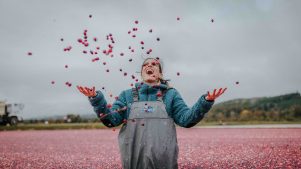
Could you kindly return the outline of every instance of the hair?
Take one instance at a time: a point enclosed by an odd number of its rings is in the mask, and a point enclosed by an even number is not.
[[[142,70],[144,63],[148,60],[153,59],[157,61],[158,61],[159,65],[159,71],[163,76],[163,67],[160,60],[159,61],[159,57],[153,58],[154,57],[149,57],[145,59],[142,64],[141,69],[141,76],[142,74]],[[160,83],[164,84],[168,86],[169,86],[168,81],[171,81],[169,79],[159,78]]]

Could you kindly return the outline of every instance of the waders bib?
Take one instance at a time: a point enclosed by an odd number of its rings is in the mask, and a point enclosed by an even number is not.
[[[139,102],[137,88],[132,89],[134,101],[131,106],[130,112],[127,123],[122,126],[118,138],[121,155],[122,163],[124,169],[177,169],[178,167],[177,161],[178,157],[178,148],[175,125],[173,119],[169,117],[167,111],[166,113],[165,105],[162,100],[162,96],[158,97],[157,101],[143,101]]]

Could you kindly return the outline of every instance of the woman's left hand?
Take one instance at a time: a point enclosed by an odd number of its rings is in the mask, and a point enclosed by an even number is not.
[[[213,101],[218,97],[224,93],[227,88],[222,89],[224,88],[220,88],[217,93],[215,88],[212,94],[209,93],[209,90],[207,93],[206,100],[211,101]]]

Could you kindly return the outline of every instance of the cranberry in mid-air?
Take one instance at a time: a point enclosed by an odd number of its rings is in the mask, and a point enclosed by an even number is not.
[[[179,74],[181,73],[177,72],[177,76],[181,75]]]
[[[137,21],[136,19],[135,24],[138,24],[138,20]]]
[[[237,84],[239,84],[238,80],[236,83]]]
[[[68,65],[65,65],[65,68],[68,68]]]
[[[177,17],[177,20],[180,20],[180,17]]]
[[[30,56],[32,55],[32,52],[30,52],[26,53]]]
[[[51,84],[55,84],[55,81],[51,81]]]
[[[160,41],[160,38],[157,38],[157,41]]]
[[[142,41],[139,43],[142,45],[144,45],[144,42]]]
[[[132,59],[129,59],[129,62],[132,62]]]
[[[120,72],[122,72],[122,69],[119,69]]]
[[[149,33],[152,33],[152,29],[151,30],[150,28]]]
[[[124,53],[120,53],[120,56],[124,56]]]
[[[124,76],[127,76],[127,74],[128,73],[124,72]]]
[[[62,38],[59,40],[64,41],[64,39]]]
[[[89,18],[92,18],[92,15],[90,13]]]
[[[109,72],[109,69],[107,69],[106,72]]]

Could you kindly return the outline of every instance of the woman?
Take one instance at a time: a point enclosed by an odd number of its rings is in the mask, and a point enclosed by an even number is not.
[[[112,106],[108,106],[103,94],[99,91],[95,91],[95,86],[91,89],[86,87],[78,86],[79,91],[88,97],[98,116],[107,127],[114,127],[124,123],[119,133],[118,137],[121,154],[123,168],[128,169],[143,169],[150,168],[155,169],[159,168],[172,169],[178,168],[177,160],[178,158],[178,147],[176,134],[175,123],[180,126],[188,128],[197,124],[209,110],[213,104],[215,99],[224,93],[225,89],[220,88],[217,93],[216,90],[211,94],[202,95],[191,109],[189,109],[176,89],[169,87],[167,81],[163,80],[162,67],[158,59],[151,58],[147,58],[143,63],[141,70],[141,74],[143,81],[142,83],[137,83],[133,89],[126,90],[122,92]]]

